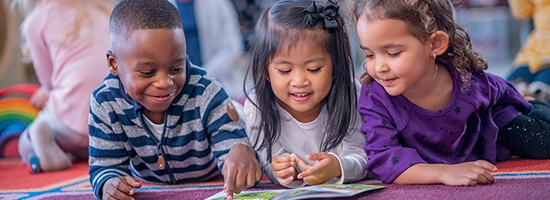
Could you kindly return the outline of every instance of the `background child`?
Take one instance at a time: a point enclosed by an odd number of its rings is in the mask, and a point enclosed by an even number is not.
[[[109,44],[108,24],[109,16],[114,4],[108,0],[43,0],[39,1],[27,0],[22,0],[12,2],[20,7],[23,15],[32,10],[23,23],[22,28],[25,44],[29,51],[41,88],[31,97],[31,104],[38,109],[43,109],[38,116],[20,136],[18,147],[22,162],[29,164],[29,154],[34,153],[40,162],[38,168],[43,171],[52,171],[65,169],[71,166],[72,159],[65,152],[70,152],[78,160],[87,160],[88,154],[88,136],[87,121],[90,105],[89,99],[84,97],[90,96],[93,90],[100,85],[102,80],[108,73],[107,63],[104,54]]]
[[[518,67],[512,73],[507,79],[516,85],[519,90],[527,95],[532,95],[544,102],[550,102],[550,22],[550,0],[508,0],[511,11],[515,18],[521,20],[528,19],[532,17],[533,21],[534,29],[529,35],[529,37],[518,53],[514,61],[514,65]]]
[[[526,158],[550,158],[550,110],[548,106],[539,102],[527,103],[507,80],[483,72],[487,67],[486,61],[473,50],[467,32],[453,21],[452,3],[447,0],[404,1],[400,0],[368,0],[359,2],[354,9],[361,48],[366,52],[366,73],[362,80],[367,84],[362,87],[358,108],[365,122],[361,129],[367,136],[365,150],[369,159],[366,169],[378,175],[384,183],[426,184],[437,183],[452,185],[469,185],[492,183],[496,181],[489,171],[495,171],[496,167],[492,163],[507,159],[510,153]]]
[[[338,13],[338,6],[330,0],[325,4],[308,0],[283,0],[275,4],[262,15],[256,27],[251,44],[251,64],[249,70],[252,74],[255,89],[245,103],[244,110],[249,137],[259,152],[264,170],[272,182],[289,187],[298,187],[307,184],[338,183],[356,181],[364,178],[367,173],[363,168],[367,159],[362,148],[365,137],[359,130],[361,123],[356,109],[357,96],[348,38],[342,17]],[[324,18],[319,13],[326,13]]]
[[[141,185],[134,177],[147,182],[173,184],[210,180],[219,175],[220,170],[224,176],[227,193],[231,198],[234,192],[239,192],[245,187],[252,187],[261,177],[261,168],[244,130],[243,122],[233,122],[228,115],[226,105],[230,100],[218,81],[206,75],[205,71],[191,64],[187,61],[185,39],[180,17],[176,8],[166,0],[124,0],[113,9],[110,25],[111,41],[107,56],[111,74],[105,79],[104,84],[93,93],[89,120],[90,138],[90,180],[96,197],[121,199],[130,198]]]
[[[171,0],[179,10],[186,38],[187,52],[190,62],[205,69],[210,76],[216,77],[219,82],[221,82],[224,89],[231,97],[244,99],[241,87],[243,80],[244,69],[235,66],[242,66],[239,61],[244,52],[243,39],[240,30],[238,15],[233,4],[230,0]]]

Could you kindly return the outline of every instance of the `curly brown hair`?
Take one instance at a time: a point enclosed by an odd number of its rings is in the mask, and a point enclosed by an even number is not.
[[[449,64],[458,70],[460,78],[463,83],[461,89],[466,90],[469,86],[472,72],[481,71],[487,69],[487,61],[481,57],[479,53],[472,44],[466,29],[455,22],[453,16],[453,5],[451,0],[356,0],[351,11],[351,15],[356,24],[360,17],[401,20],[406,23],[411,34],[424,43],[429,37],[433,33],[440,30],[446,33],[449,37],[449,45],[446,51],[437,57],[437,61]],[[374,80],[365,72],[361,78],[364,84],[369,84]]]

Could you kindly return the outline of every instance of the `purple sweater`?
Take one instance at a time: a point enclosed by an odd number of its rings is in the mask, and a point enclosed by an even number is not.
[[[436,111],[427,110],[413,104],[402,95],[390,96],[381,85],[375,82],[369,86],[363,85],[358,105],[358,110],[364,120],[361,131],[366,134],[367,138],[364,148],[369,160],[364,168],[378,175],[384,183],[390,183],[404,171],[411,166],[418,163],[435,163],[454,164],[478,160],[484,160],[494,163],[498,161],[506,160],[510,152],[505,148],[496,144],[498,129],[504,126],[520,114],[527,114],[532,109],[532,105],[525,101],[509,82],[499,77],[481,72],[474,72],[471,85],[467,91],[462,91],[456,70],[448,68],[453,80],[453,89],[451,101],[443,109]]]

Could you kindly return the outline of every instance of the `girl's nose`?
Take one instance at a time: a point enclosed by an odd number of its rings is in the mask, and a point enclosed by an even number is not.
[[[375,67],[375,72],[380,73],[386,72],[390,69],[389,68],[386,62],[382,59],[377,59],[373,61],[372,61]]]
[[[295,87],[303,87],[308,85],[309,83],[309,81],[305,73],[300,70],[295,70],[297,71],[293,74],[291,82],[291,85]]]

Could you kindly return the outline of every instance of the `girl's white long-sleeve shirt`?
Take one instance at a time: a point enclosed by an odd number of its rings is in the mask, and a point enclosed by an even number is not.
[[[305,162],[310,165],[314,165],[315,161],[307,160],[306,154],[319,153],[322,140],[325,130],[325,125],[327,114],[326,106],[324,106],[318,117],[311,122],[305,123],[300,122],[294,118],[285,110],[278,105],[279,112],[281,115],[281,133],[279,138],[272,146],[272,157],[279,155],[289,155],[294,153]],[[330,179],[326,184],[337,184],[358,181],[366,177],[368,173],[364,168],[367,161],[367,157],[363,148],[366,138],[364,134],[359,130],[362,125],[360,114],[354,108],[353,110],[356,115],[355,122],[351,124],[349,133],[338,147],[327,152],[336,156],[340,163],[342,177]],[[263,135],[259,134],[260,118],[259,111],[248,99],[244,105],[244,113],[246,122],[247,134],[253,145],[259,136],[257,147],[263,139]],[[280,184],[270,168],[270,163],[267,158],[267,151],[265,148],[258,151],[263,170],[273,183]],[[307,183],[301,179],[297,179],[284,186],[292,188],[303,186]],[[256,101],[256,96],[253,92],[250,96],[253,101]]]

